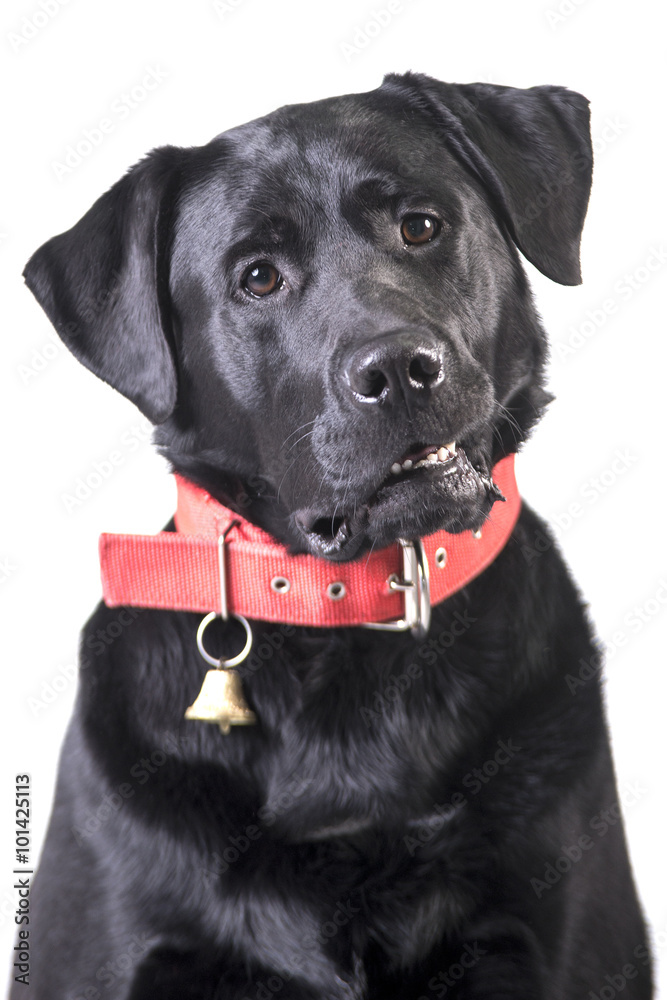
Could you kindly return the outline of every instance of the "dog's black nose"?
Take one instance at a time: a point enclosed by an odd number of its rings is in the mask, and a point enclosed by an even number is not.
[[[409,410],[413,405],[427,402],[431,391],[444,379],[444,362],[442,348],[425,335],[406,331],[399,331],[384,335],[353,349],[346,357],[343,364],[343,373],[355,402],[365,406],[369,404],[406,404]]]

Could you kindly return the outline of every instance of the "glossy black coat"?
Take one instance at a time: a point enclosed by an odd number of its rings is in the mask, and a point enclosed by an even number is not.
[[[246,696],[261,724],[222,736],[215,726],[183,720],[206,672],[195,646],[197,615],[98,607],[83,632],[79,698],[63,752],[54,811],[33,895],[31,998],[243,998],[580,1000],[623,978],[627,1000],[650,997],[650,960],[626,851],[600,691],[599,659],[580,599],[545,525],[525,507],[510,542],[491,568],[435,610],[427,641],[355,629],[318,630],[254,623],[255,649],[242,671]],[[481,530],[496,497],[488,478],[493,462],[520,446],[550,398],[542,387],[545,341],[516,248],[552,279],[568,285],[579,282],[578,248],[590,187],[591,159],[587,103],[580,95],[552,86],[523,91],[487,85],[454,86],[412,74],[388,77],[378,91],[286,108],[224,134],[199,149],[157,149],[119,181],[73,229],[43,246],[26,267],[27,282],[79,360],[132,399],[157,425],[156,442],[175,467],[291,547],[335,560],[363,558],[368,549],[436,530]],[[410,453],[456,440],[461,454],[454,475],[431,469],[392,478],[389,467]],[[438,220],[434,238],[417,247],[402,240],[402,221],[417,212]],[[243,288],[248,271],[264,261],[281,275],[275,289],[259,299]],[[221,653],[239,642],[231,627],[221,639]]]

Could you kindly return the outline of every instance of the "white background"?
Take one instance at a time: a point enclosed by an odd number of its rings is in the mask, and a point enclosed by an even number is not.
[[[664,525],[664,264],[656,254],[666,250],[663,20],[658,4],[592,0],[446,2],[402,0],[384,28],[365,27],[388,2],[231,0],[189,2],[118,0],[45,0],[47,17],[37,1],[4,3],[0,31],[5,105],[0,257],[3,274],[3,511],[0,547],[0,600],[8,649],[3,661],[2,842],[0,848],[0,929],[5,957],[11,949],[16,898],[12,888],[14,775],[28,771],[33,781],[33,853],[37,857],[49,812],[58,751],[73,699],[77,633],[100,596],[96,540],[100,531],[155,532],[171,516],[175,494],[164,463],[152,453],[144,421],[132,405],[80,367],[57,343],[48,322],[22,283],[20,273],[27,257],[47,238],[71,226],[101,193],[147,150],[162,143],[192,145],[283,104],[372,89],[387,71],[419,70],[452,82],[485,81],[511,85],[562,84],[584,93],[591,101],[596,155],[595,176],[582,253],[584,284],[574,289],[552,284],[528,265],[541,313],[554,344],[550,383],[558,398],[519,460],[518,475],[523,494],[556,527],[564,553],[585,595],[600,636],[611,645],[606,690],[615,757],[636,878],[664,967],[667,952],[667,904],[665,900],[664,637],[667,567]],[[53,166],[103,118],[111,118],[113,131],[61,179]],[[68,510],[63,498],[115,450],[121,463],[80,505]],[[151,69],[165,78],[141,99],[124,100]]]

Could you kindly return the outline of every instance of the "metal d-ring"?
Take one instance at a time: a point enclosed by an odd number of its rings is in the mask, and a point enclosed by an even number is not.
[[[198,650],[204,659],[209,665],[220,668],[229,668],[237,666],[246,658],[252,646],[253,636],[250,625],[245,616],[229,613],[228,617],[237,619],[243,626],[246,632],[246,642],[240,653],[227,659],[212,657],[205,649],[203,645],[203,635],[208,625],[216,618],[223,618],[219,613],[211,612],[203,618],[199,625],[196,638]]]
[[[246,658],[252,646],[253,636],[250,624],[244,616],[229,612],[227,598],[226,561],[225,547],[227,535],[239,522],[233,521],[218,538],[218,559],[220,598],[220,613],[212,612],[206,615],[199,624],[196,638],[198,650],[206,662],[212,666],[220,668],[230,668],[238,665]],[[246,633],[246,642],[240,653],[228,659],[212,657],[203,647],[203,635],[207,627],[216,617],[226,622],[230,618],[234,618],[242,624]]]

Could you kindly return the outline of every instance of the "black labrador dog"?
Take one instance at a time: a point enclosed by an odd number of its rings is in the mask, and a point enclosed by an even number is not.
[[[622,994],[627,1000],[651,996],[650,959],[624,838],[601,695],[598,651],[582,603],[545,524],[524,505],[510,538],[487,568],[435,607],[427,637],[353,627],[281,627],[254,620],[251,632],[273,650],[257,669],[240,669],[245,699],[258,722],[229,732],[182,716],[200,689],[206,668],[194,642],[200,614],[99,605],[84,630],[78,703],[64,747],[53,814],[32,898],[30,989],[18,984],[12,996],[56,1000],[195,997],[225,1000],[433,1000],[578,1000]],[[447,84],[412,73],[389,76],[373,91],[289,107],[220,135],[201,148],[160,147],[131,169],[71,230],[47,242],[26,265],[27,284],[79,361],[128,397],[156,424],[155,441],[175,471],[297,554],[362,566],[372,552],[444,529],[453,536],[480,532],[502,500],[492,470],[521,445],[550,399],[543,386],[546,343],[517,249],[545,275],[564,285],[580,283],[579,243],[589,195],[592,162],[587,101],[567,88]],[[226,657],[239,643],[238,623],[230,622],[217,636]]]

